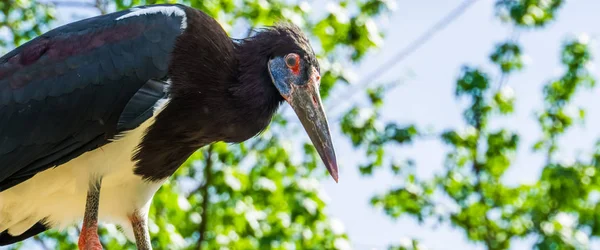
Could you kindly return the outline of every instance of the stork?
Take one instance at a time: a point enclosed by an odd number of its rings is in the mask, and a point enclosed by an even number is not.
[[[139,7],[78,21],[54,29],[24,44],[0,58],[0,245],[12,244],[52,228],[61,228],[83,221],[78,244],[80,249],[101,249],[97,231],[98,221],[119,224],[140,249],[152,249],[147,228],[147,216],[153,195],[190,155],[200,148],[215,142],[239,143],[255,136],[266,128],[280,104],[287,102],[294,110],[332,177],[337,183],[338,175],[335,153],[319,92],[320,68],[308,39],[296,25],[283,23],[261,29],[249,38],[231,39],[215,19],[196,9],[179,4],[164,4]]]

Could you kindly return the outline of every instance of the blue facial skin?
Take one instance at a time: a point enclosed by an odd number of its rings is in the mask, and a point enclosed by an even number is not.
[[[269,70],[274,84],[282,96],[287,96],[291,94],[291,88],[290,84],[294,84],[299,85],[305,84],[305,82],[301,81],[301,77],[303,74],[296,75],[291,72],[291,69],[288,68],[283,57],[277,57],[269,60]],[[302,72],[302,65],[300,65],[300,72]]]

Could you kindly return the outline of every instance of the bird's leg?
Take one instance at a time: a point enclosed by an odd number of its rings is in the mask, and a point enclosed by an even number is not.
[[[98,214],[100,194],[100,188],[102,179],[100,178],[91,181],[87,194],[86,204],[85,209],[84,215],[84,219],[81,232],[79,238],[78,245],[80,250],[102,250],[102,246],[99,239],[98,232]]]
[[[136,210],[130,217],[130,219],[136,241],[136,245],[138,250],[152,250],[152,249],[147,223],[147,215],[143,214]]]

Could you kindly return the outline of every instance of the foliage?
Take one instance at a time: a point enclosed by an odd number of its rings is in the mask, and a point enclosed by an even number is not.
[[[586,67],[592,59],[587,36],[565,41],[560,55],[565,71],[562,76],[549,81],[544,88],[544,109],[537,114],[539,124],[544,136],[534,146],[535,151],[547,156],[539,181],[533,184],[506,185],[501,177],[511,165],[515,153],[520,144],[518,133],[504,128],[490,128],[489,124],[495,117],[512,115],[515,98],[512,90],[503,80],[509,75],[524,68],[521,45],[516,40],[509,40],[499,43],[489,58],[501,74],[497,83],[487,71],[480,67],[465,65],[456,81],[456,98],[468,103],[463,114],[465,125],[464,129],[451,129],[440,134],[438,138],[452,149],[447,154],[443,171],[436,173],[433,179],[420,179],[414,174],[414,160],[406,160],[407,164],[389,163],[391,172],[401,177],[402,183],[393,189],[374,197],[370,202],[392,218],[411,216],[420,221],[433,218],[440,223],[448,223],[463,230],[468,239],[484,245],[488,249],[509,249],[511,240],[527,237],[536,238],[534,249],[586,249],[591,239],[600,236],[598,213],[600,209],[597,195],[600,190],[598,173],[598,155],[600,143],[594,146],[594,153],[587,159],[579,159],[573,162],[561,162],[557,156],[559,137],[578,122],[583,122],[585,113],[583,108],[574,108],[571,103],[579,90],[594,87],[595,80]],[[379,115],[380,101],[371,98],[372,106],[365,123],[356,124],[355,114],[359,113],[358,109],[370,109],[355,107],[346,114],[343,125],[344,131],[352,140],[355,146],[366,149],[369,171],[361,172],[370,175],[374,166],[383,167],[385,156],[393,155],[386,144],[406,144],[422,138],[421,130],[412,125],[399,125],[392,122],[381,129]],[[496,6],[499,18],[514,26],[516,30],[525,28],[532,29],[542,27],[553,20],[563,1],[498,0]],[[406,128],[402,131],[408,137],[394,137],[388,128]],[[405,244],[389,249],[417,249],[413,244]]]
[[[19,45],[35,37],[48,29],[50,21],[55,18],[55,13],[53,8],[45,4],[41,4],[35,0],[5,0],[0,2],[0,35],[0,54],[3,48]]]
[[[496,10],[500,18],[505,21],[510,22],[519,27],[524,28],[533,28],[543,26],[547,24],[555,18],[555,15],[559,8],[566,2],[562,0],[498,0],[496,3]]]
[[[248,142],[234,145],[219,143],[206,147],[194,154],[156,194],[150,212],[150,229],[153,246],[158,249],[256,249],[260,248],[279,249],[348,249],[349,243],[341,223],[325,214],[326,199],[317,179],[327,176],[318,154],[310,144],[294,144],[289,136],[282,136],[283,130],[287,134],[299,130],[299,123],[290,123],[281,116],[277,116],[274,122],[266,132]],[[325,99],[335,83],[349,82],[342,62],[359,61],[368,51],[381,43],[382,35],[373,19],[389,11],[388,1],[372,0],[346,0],[331,4],[331,11],[318,15],[313,12],[309,3],[302,1],[225,0],[217,1],[190,0],[182,2],[201,10],[216,18],[228,32],[234,32],[233,27],[240,24],[249,28],[270,25],[279,20],[289,20],[300,26],[309,34],[319,58],[322,73],[321,94]],[[17,5],[0,3],[6,13],[27,13],[31,17],[22,21],[36,20],[40,25],[32,29],[26,29],[23,22],[0,23],[12,31],[13,40],[2,40],[4,45],[17,45],[47,30],[50,25],[49,20],[56,9],[52,5],[20,1]],[[76,247],[78,231],[73,227],[63,232],[50,231],[32,240],[49,248],[72,249]],[[101,228],[101,242],[108,249],[131,249],[136,248],[114,226],[106,225]],[[122,9],[144,4],[164,3],[160,1],[121,0],[111,1],[100,0],[83,7],[96,7],[101,14],[111,10],[110,6]],[[301,154],[300,160],[292,160],[294,153]],[[47,19],[39,19],[36,15],[46,15]],[[28,8],[32,5],[40,6],[35,8]]]

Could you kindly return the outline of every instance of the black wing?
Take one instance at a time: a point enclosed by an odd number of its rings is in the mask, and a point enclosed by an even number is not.
[[[167,12],[147,13],[118,19],[146,7],[141,7],[83,20],[57,28],[21,46],[0,59],[0,192],[24,181],[41,171],[62,164],[88,151],[103,145],[120,132],[136,127],[151,115],[150,108],[164,95],[160,81],[165,79],[172,51],[177,37],[182,33],[184,17]],[[179,5],[170,5],[167,7],[184,9]]]

